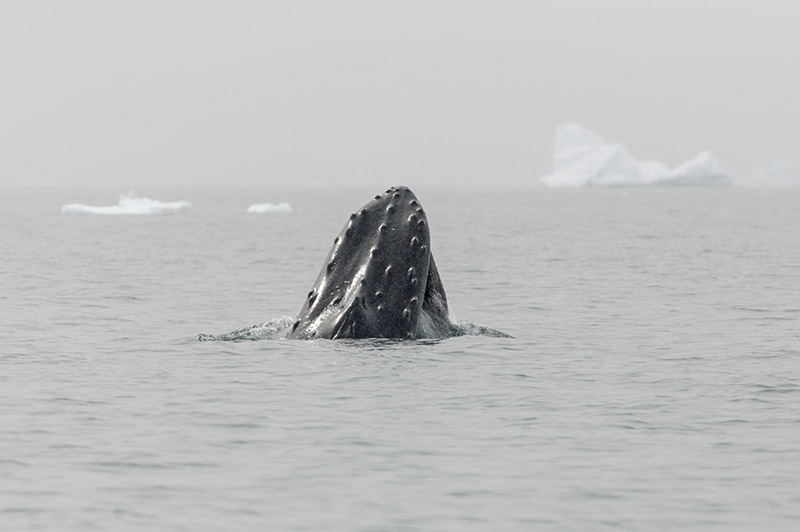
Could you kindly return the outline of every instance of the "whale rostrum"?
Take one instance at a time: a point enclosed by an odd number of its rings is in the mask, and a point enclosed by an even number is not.
[[[309,292],[289,335],[293,339],[391,338],[398,339],[439,338],[449,336],[451,328],[445,291],[431,252],[430,233],[426,214],[414,193],[408,187],[398,186],[389,189],[353,213],[335,240],[313,287]]]

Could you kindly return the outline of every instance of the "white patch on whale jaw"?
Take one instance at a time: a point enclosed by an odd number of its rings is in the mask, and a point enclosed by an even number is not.
[[[432,294],[425,304],[420,310],[417,328],[416,338],[421,339],[433,339],[446,338],[451,336],[452,325],[450,321],[447,307],[442,297],[438,294]],[[437,310],[432,313],[427,310],[429,308]]]

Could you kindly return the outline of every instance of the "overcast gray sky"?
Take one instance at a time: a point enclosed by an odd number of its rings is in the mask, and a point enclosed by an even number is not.
[[[0,183],[147,185],[164,184],[406,183],[532,184],[549,171],[555,126],[567,120],[585,125],[609,141],[623,141],[637,158],[659,159],[674,165],[706,148],[738,176],[748,175],[762,156],[800,156],[800,2],[715,0],[391,1],[65,1],[8,0],[0,5]]]

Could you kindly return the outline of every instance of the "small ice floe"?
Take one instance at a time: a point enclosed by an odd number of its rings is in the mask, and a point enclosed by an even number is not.
[[[162,202],[144,197],[137,197],[131,192],[127,194],[121,195],[117,205],[107,206],[93,206],[81,204],[66,204],[61,207],[61,214],[88,214],[111,215],[134,215],[157,214],[167,211],[171,211],[188,208],[192,206],[191,202],[184,201]]]
[[[246,211],[246,213],[292,213],[293,210],[289,203],[283,202],[276,204],[268,203],[251,205]]]
[[[551,174],[542,178],[543,184],[554,187],[563,186],[573,187],[594,186],[727,186],[733,182],[733,176],[720,165],[710,152],[702,152],[693,158],[673,168],[660,161],[640,161],[633,158],[623,144],[606,142],[590,130],[575,124],[566,124],[558,127],[556,132]]]

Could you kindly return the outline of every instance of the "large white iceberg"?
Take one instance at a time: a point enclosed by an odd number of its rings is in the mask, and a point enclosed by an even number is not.
[[[596,186],[721,186],[731,185],[733,179],[732,175],[722,168],[711,153],[703,152],[691,159],[673,168],[659,161],[638,161],[632,157],[625,146],[619,143],[607,143],[590,130],[575,124],[564,124],[557,128],[555,138],[555,148],[552,164],[552,173],[542,178],[542,182],[548,186],[567,186],[571,187]]]
[[[246,213],[292,213],[293,210],[289,203],[283,202],[276,204],[269,203],[261,204],[255,204],[250,206],[246,211]]]
[[[800,186],[800,158],[789,159],[769,158],[757,164],[750,179],[742,183],[744,184],[759,187],[777,187]]]
[[[137,197],[132,192],[127,194],[121,195],[117,205],[107,206],[93,206],[81,204],[66,204],[61,207],[61,214],[89,214],[112,215],[134,215],[157,214],[167,211],[189,208],[193,205],[186,201],[162,202],[144,197]]]

